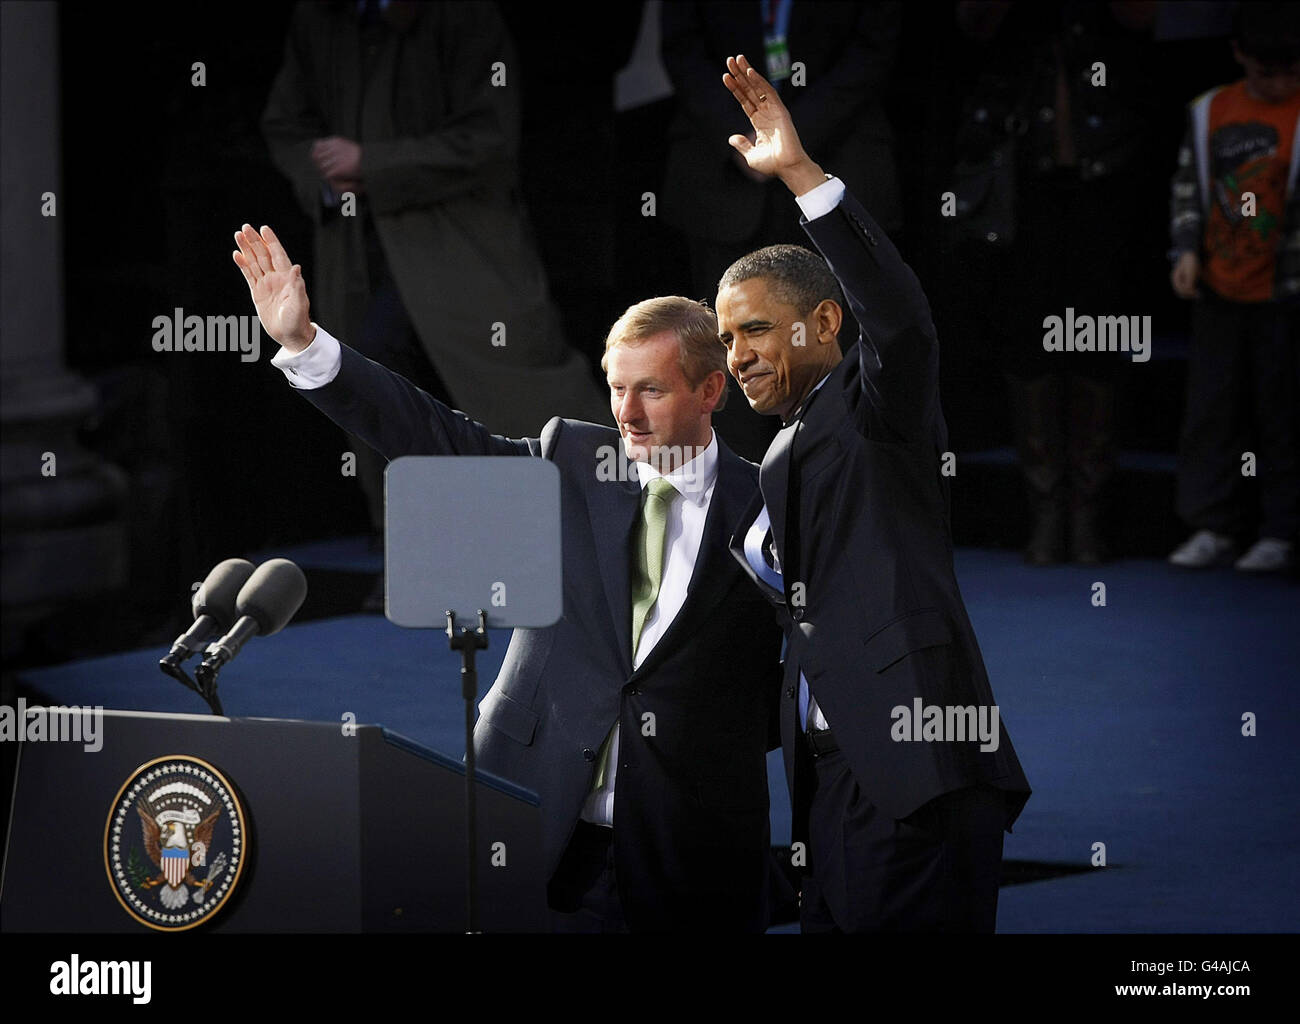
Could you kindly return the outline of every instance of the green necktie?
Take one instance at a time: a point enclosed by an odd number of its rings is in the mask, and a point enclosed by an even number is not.
[[[655,477],[645,488],[641,519],[633,536],[634,574],[631,583],[632,613],[632,652],[634,660],[644,625],[657,600],[662,578],[668,513],[671,502],[678,492],[664,477]],[[593,788],[598,790],[604,786],[614,731],[613,726],[602,745]]]

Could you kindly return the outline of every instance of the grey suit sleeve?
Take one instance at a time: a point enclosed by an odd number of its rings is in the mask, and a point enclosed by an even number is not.
[[[388,460],[410,455],[542,456],[540,439],[512,439],[491,433],[486,427],[430,396],[400,375],[363,356],[346,345],[341,345],[341,365],[334,380],[319,388],[298,392],[345,430],[361,438]]]

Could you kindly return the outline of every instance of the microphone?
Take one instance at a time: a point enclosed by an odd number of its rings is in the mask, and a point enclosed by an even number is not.
[[[301,569],[288,559],[268,560],[255,570],[239,592],[236,601],[236,608],[239,618],[228,632],[207,647],[204,659],[196,672],[199,683],[211,687],[220,668],[235,657],[246,642],[254,636],[270,636],[280,631],[300,608],[306,596],[307,584]]]
[[[229,629],[237,618],[236,603],[241,589],[254,573],[254,564],[244,559],[231,558],[220,563],[213,568],[192,597],[193,625],[174,642],[168,655],[161,659],[160,666],[168,674],[199,650],[203,643]]]

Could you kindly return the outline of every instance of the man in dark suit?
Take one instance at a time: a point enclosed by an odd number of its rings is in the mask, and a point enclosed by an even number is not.
[[[763,930],[769,859],[766,751],[774,744],[780,636],[771,612],[728,552],[728,540],[757,489],[757,469],[718,443],[709,421],[725,392],[725,364],[713,312],[688,298],[664,297],[636,304],[611,328],[604,361],[617,429],[552,418],[537,439],[514,440],[498,436],[342,344],[310,321],[303,278],[269,228],[237,232],[235,261],[244,273],[266,332],[283,347],[273,361],[314,405],[389,459],[404,455],[492,455],[549,457],[561,471],[564,616],[554,627],[516,630],[497,680],[482,702],[473,742],[480,767],[531,788],[541,796],[549,897],[557,929],[594,931]]]
[[[753,123],[754,139],[734,134],[729,141],[754,169],[778,176],[799,200],[805,229],[825,258],[795,246],[772,246],[735,262],[721,278],[716,308],[730,368],[756,412],[781,416],[783,425],[761,465],[760,490],[732,543],[733,552],[782,612],[788,639],[780,718],[796,841],[806,843],[807,871],[802,889],[801,922],[804,931],[994,930],[1003,830],[1013,823],[1031,792],[1001,721],[953,572],[946,478],[940,472],[948,441],[937,388],[938,350],[928,305],[918,281],[865,209],[806,155],[785,105],[743,57],[729,60],[724,81]],[[845,359],[837,341],[844,295],[863,331]]]
[[[669,131],[661,206],[662,219],[685,234],[689,246],[693,287],[699,295],[711,294],[720,274],[738,257],[761,246],[802,240],[798,217],[777,181],[754,170],[725,143],[729,133],[749,131],[743,115],[718,85],[718,67],[735,51],[765,54],[768,76],[787,102],[808,146],[833,165],[849,187],[861,191],[870,183],[869,208],[888,231],[901,226],[901,206],[895,165],[893,132],[881,101],[893,67],[901,23],[901,4],[807,0],[769,0],[741,3],[679,0],[661,5],[661,58],[675,90],[676,112]],[[775,427],[734,396],[714,425],[740,455],[758,461],[774,436]]]

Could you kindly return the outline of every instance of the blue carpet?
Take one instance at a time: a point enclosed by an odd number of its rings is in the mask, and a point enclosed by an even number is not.
[[[1088,867],[1097,843],[1105,844],[1106,865],[1081,874],[1002,888],[998,928],[1005,932],[1209,932],[1300,931],[1295,893],[1300,887],[1300,757],[1295,740],[1300,719],[1293,688],[1300,677],[1300,592],[1286,580],[1250,578],[1230,571],[1185,574],[1153,561],[1126,561],[1098,568],[1026,569],[1013,552],[958,550],[957,571],[1005,722],[1035,792],[1005,846],[1006,859]],[[221,692],[227,714],[340,721],[347,711],[458,758],[464,751],[458,663],[441,632],[403,630],[376,616],[348,616],[293,625],[275,638],[254,640],[223,673]],[[60,703],[162,711],[202,712],[202,700],[158,672],[156,648],[23,673],[21,681]],[[351,541],[284,553],[308,566],[367,569],[377,561]],[[774,843],[789,842],[789,803],[778,751],[769,756]],[[504,655],[509,634],[497,630],[479,661],[481,692],[491,683]],[[1258,736],[1242,736],[1242,715],[1256,717]],[[1092,605],[1094,582],[1106,584],[1105,607]]]
[[[1232,571],[1186,574],[1156,562],[1130,561],[1097,568],[1025,569],[1011,553],[959,551],[958,575],[1007,727],[1035,792],[1005,847],[1006,858],[1090,865],[1093,843],[1105,843],[1107,866],[1082,875],[1002,889],[998,929],[1011,932],[1075,931],[1148,932],[1296,931],[1300,924],[1297,902],[1277,895],[1298,890],[1300,762],[1295,741],[1300,720],[1293,691],[1300,662],[1300,595],[1286,580],[1250,578]],[[1242,736],[1242,714],[1256,715],[1258,736]],[[1106,607],[1092,606],[1093,582],[1106,585]]]

